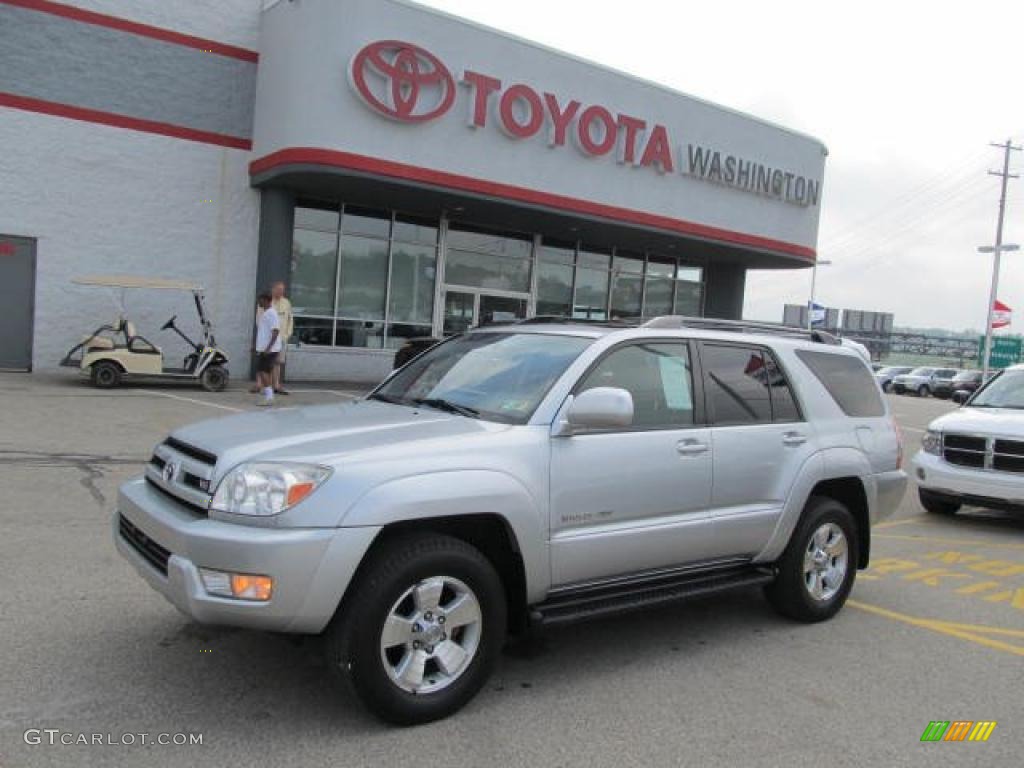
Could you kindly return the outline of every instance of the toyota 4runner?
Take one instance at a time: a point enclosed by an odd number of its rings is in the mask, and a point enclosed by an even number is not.
[[[664,316],[637,327],[532,321],[471,331],[428,350],[397,370],[366,398],[351,403],[243,414],[184,427],[157,446],[143,476],[122,486],[113,523],[116,546],[150,585],[195,621],[323,636],[329,665],[349,681],[364,703],[382,719],[407,725],[446,716],[462,706],[485,684],[508,634],[734,588],[760,585],[774,608],[797,621],[823,621],[839,611],[870,554],[870,526],[896,509],[906,487],[899,433],[865,361],[822,332]]]

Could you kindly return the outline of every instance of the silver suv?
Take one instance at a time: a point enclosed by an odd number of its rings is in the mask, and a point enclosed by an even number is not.
[[[899,433],[865,361],[824,334],[749,324],[667,317],[634,327],[530,321],[472,331],[435,346],[396,371],[367,398],[353,403],[242,414],[181,428],[157,446],[144,475],[122,486],[113,525],[117,548],[155,589],[195,621],[324,636],[330,668],[342,673],[372,712],[393,723],[412,724],[446,716],[464,705],[484,684],[509,633],[524,634],[548,625],[605,615],[731,588],[761,585],[775,608],[798,621],[826,620],[840,609],[869,556],[870,526],[896,509],[906,486]]]

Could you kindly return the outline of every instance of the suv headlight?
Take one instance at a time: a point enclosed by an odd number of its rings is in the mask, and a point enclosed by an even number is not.
[[[294,506],[314,492],[332,474],[329,468],[316,465],[292,463],[244,463],[230,470],[220,481],[210,503],[210,510],[240,515],[263,516],[276,515]]]
[[[922,439],[922,449],[927,453],[935,455],[940,455],[941,451],[941,446],[942,440],[940,432],[928,429]]]

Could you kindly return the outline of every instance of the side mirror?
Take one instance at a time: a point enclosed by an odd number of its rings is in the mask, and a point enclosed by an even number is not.
[[[569,426],[575,430],[613,429],[631,426],[633,422],[634,406],[631,394],[625,389],[609,387],[597,387],[583,392],[575,397],[566,415]]]
[[[952,401],[958,405],[962,405],[966,402],[969,397],[969,393],[964,390],[955,390],[952,395]]]

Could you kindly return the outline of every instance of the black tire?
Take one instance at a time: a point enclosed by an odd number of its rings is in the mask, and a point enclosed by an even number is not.
[[[882,386],[883,393],[890,393],[892,389],[892,383],[889,381],[885,381]]]
[[[794,620],[811,623],[829,619],[840,610],[852,589],[858,564],[859,542],[855,521],[845,505],[829,497],[812,496],[805,507],[804,512],[782,556],[776,563],[778,574],[776,580],[765,589],[766,598],[779,613]],[[845,537],[847,545],[845,572],[838,588],[827,600],[813,597],[807,583],[804,568],[805,553],[811,548],[812,536],[828,523],[839,528]]]
[[[204,369],[200,377],[200,383],[204,390],[211,392],[219,392],[224,390],[228,383],[228,371],[220,365],[211,365]]]
[[[926,385],[922,385],[916,390],[918,397],[928,397],[930,394],[930,388]]]
[[[507,618],[506,598],[501,579],[488,559],[475,548],[456,538],[428,533],[404,535],[386,542],[373,554],[349,589],[343,604],[326,631],[325,646],[328,664],[345,677],[368,710],[384,721],[399,725],[413,725],[432,721],[452,715],[474,697],[491,674],[505,640]],[[386,669],[381,646],[381,634],[395,604],[416,584],[441,576],[459,580],[472,591],[480,608],[479,637],[474,654],[466,667],[442,690],[423,693],[409,692],[393,682]]]
[[[110,361],[100,361],[91,365],[90,378],[91,382],[95,387],[103,389],[109,389],[117,387],[121,383],[123,370],[115,363]]]
[[[960,509],[962,505],[945,497],[939,496],[920,488],[918,490],[919,501],[926,512],[937,515],[943,515],[947,516],[955,514]]]

